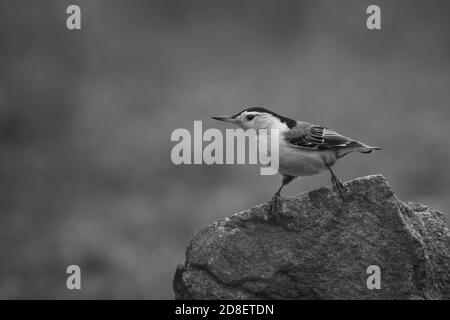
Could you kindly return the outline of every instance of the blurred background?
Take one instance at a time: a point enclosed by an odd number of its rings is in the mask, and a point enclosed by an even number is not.
[[[371,145],[381,146],[383,150],[370,155],[352,154],[336,165],[335,172],[344,180],[375,173],[384,174],[400,199],[425,203],[450,214],[450,174],[446,165],[450,163],[450,36],[450,1],[338,1],[212,0],[108,1],[104,0],[50,1],[4,0],[0,7],[0,298],[128,298],[173,299],[172,277],[194,232],[220,218],[269,200],[279,184],[279,176],[260,176],[258,166],[230,165],[173,165],[169,156],[174,143],[169,140],[175,128],[193,129],[193,120],[203,120],[203,127],[227,127],[209,118],[214,115],[231,115],[248,106],[266,106],[281,114],[327,126]],[[297,180],[284,190],[286,196],[330,183],[328,173]],[[82,8],[82,31],[69,31],[66,27],[66,6],[76,3]],[[380,4],[382,12],[382,31],[369,31],[366,27],[366,7],[371,4]],[[82,291],[66,290],[66,267],[71,264],[80,265],[82,272]]]

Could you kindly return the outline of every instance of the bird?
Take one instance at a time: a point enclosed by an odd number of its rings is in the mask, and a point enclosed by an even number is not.
[[[264,107],[249,107],[232,116],[215,116],[211,118],[219,121],[231,123],[243,129],[268,130],[275,129],[279,130],[279,164],[278,173],[282,176],[281,185],[274,194],[269,207],[269,216],[276,217],[281,204],[281,190],[297,177],[310,176],[326,171],[330,172],[332,185],[338,192],[341,199],[345,202],[344,191],[344,186],[334,172],[332,168],[336,161],[353,152],[369,153],[382,148],[370,146],[361,142],[343,135],[326,127],[304,121],[295,120],[276,113]]]

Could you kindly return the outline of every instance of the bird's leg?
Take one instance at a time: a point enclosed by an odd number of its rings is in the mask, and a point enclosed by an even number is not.
[[[331,176],[331,181],[333,185],[338,191],[343,201],[345,201],[344,194],[344,187],[343,185],[338,178],[334,173],[330,166],[327,168],[329,169]]]
[[[296,177],[287,175],[283,175],[282,182],[281,186],[279,188],[275,193],[270,203],[269,212],[269,216],[272,217],[276,217],[276,213],[278,213],[280,205],[281,199],[280,193],[284,186],[291,182],[291,181]]]

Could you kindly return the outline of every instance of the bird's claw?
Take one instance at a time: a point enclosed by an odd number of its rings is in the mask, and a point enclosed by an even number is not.
[[[281,198],[279,194],[275,194],[270,202],[269,208],[268,211],[268,215],[270,219],[274,219],[277,220],[279,211],[281,208]]]
[[[332,177],[332,182],[335,189],[337,189],[338,192],[340,196],[343,201],[344,203],[345,201],[344,193],[345,189],[344,185],[337,179],[338,178]]]

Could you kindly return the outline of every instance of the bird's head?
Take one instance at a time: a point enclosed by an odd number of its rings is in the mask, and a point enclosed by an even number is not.
[[[292,127],[296,125],[296,121],[282,116],[275,113],[265,108],[259,107],[254,108],[248,108],[238,113],[233,116],[213,117],[213,119],[225,122],[229,122],[234,124],[244,129],[249,129],[251,128],[256,130],[263,129],[276,129],[285,130]]]

